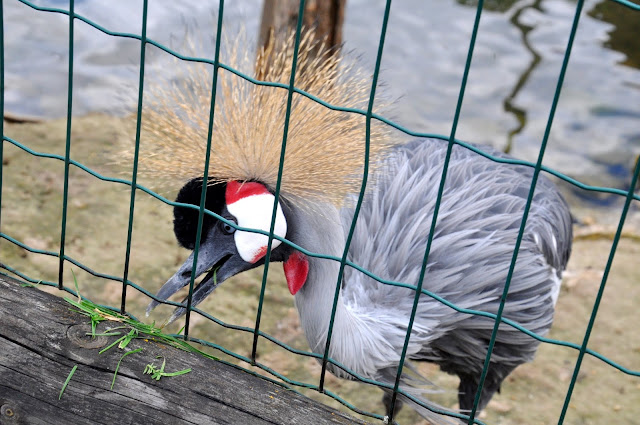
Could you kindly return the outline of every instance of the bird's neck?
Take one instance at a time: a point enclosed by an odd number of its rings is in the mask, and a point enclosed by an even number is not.
[[[375,306],[370,306],[365,310],[356,305],[345,303],[345,297],[341,290],[338,295],[329,352],[329,356],[359,375],[380,380],[378,373],[381,369],[397,364],[403,341],[395,336],[404,334],[396,332],[398,324],[393,317],[373,310]],[[338,261],[307,256],[308,266],[308,274],[305,283],[295,295],[295,303],[298,310],[302,328],[312,351],[319,354],[324,354],[336,291],[340,262]],[[345,236],[338,212],[334,207],[322,209],[323,213],[305,212],[296,214],[297,221],[291,241],[312,252],[341,258],[345,244]],[[338,376],[349,377],[340,370],[330,366],[330,370]]]
[[[327,333],[331,316],[340,264],[336,261],[307,256],[308,266],[308,273],[304,284],[295,295],[295,303],[298,310],[303,329],[312,350],[317,353],[324,353]],[[290,238],[293,242],[314,253],[329,255],[340,258],[344,250],[345,239],[338,212],[335,207],[328,205],[322,208],[322,214],[312,211],[298,211],[296,215],[295,232]],[[333,334],[339,333],[347,312],[340,297],[338,297],[337,307]]]

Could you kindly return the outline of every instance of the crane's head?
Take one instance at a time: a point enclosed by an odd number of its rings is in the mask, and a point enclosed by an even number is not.
[[[166,299],[190,283],[192,273],[195,278],[205,275],[193,291],[192,306],[196,305],[209,295],[220,283],[237,274],[263,264],[267,253],[268,235],[240,230],[205,213],[203,223],[196,267],[193,267],[194,253],[192,253],[178,270],[162,287],[156,296],[161,299]],[[245,182],[232,181],[208,185],[205,208],[215,213],[240,227],[269,232],[271,223],[275,197],[264,184],[257,182]],[[185,248],[195,250],[199,210],[177,206],[174,209],[174,232],[179,243]],[[202,187],[202,179],[195,179],[188,182],[179,192],[176,202],[188,204],[199,205]],[[270,257],[272,261],[285,261],[292,255],[293,249],[274,237]],[[273,234],[284,239],[287,234],[287,221],[282,206],[278,203]],[[167,323],[170,323],[185,313],[185,308],[178,307]],[[147,309],[147,315],[160,303],[152,300]],[[299,289],[290,287],[292,295]]]
[[[229,54],[226,63],[236,69],[255,69],[258,80],[289,84],[293,51],[298,46],[297,67],[305,71],[296,76],[296,86],[323,99],[324,103],[296,94],[293,109],[287,118],[288,93],[279,88],[257,85],[231,72],[221,70],[218,81],[220,97],[216,102],[216,118],[212,124],[206,119],[210,110],[211,88],[211,69],[206,63],[167,82],[152,86],[142,121],[144,144],[152,155],[140,155],[131,137],[122,137],[128,144],[117,161],[138,162],[140,174],[168,186],[204,174],[204,152],[210,152],[210,164],[215,164],[215,177],[225,182],[208,186],[205,208],[243,227],[269,232],[275,199],[269,189],[280,183],[281,192],[288,201],[278,206],[274,234],[278,237],[289,235],[300,242],[309,236],[303,227],[300,212],[316,205],[329,205],[340,208],[349,195],[360,191],[364,154],[370,155],[369,172],[373,173],[390,147],[397,143],[387,125],[375,125],[370,129],[369,144],[365,144],[365,127],[362,115],[327,108],[325,103],[352,109],[366,109],[370,95],[371,79],[369,74],[354,61],[343,61],[340,53],[327,51],[310,30],[297,42],[295,36],[271,38],[274,44],[261,51],[257,60],[240,42],[223,48]],[[190,282],[192,275],[203,278],[193,294],[192,305],[199,303],[221,282],[234,275],[264,263],[268,236],[243,231],[205,214],[196,267],[191,256],[158,293],[159,299],[166,299]],[[270,260],[283,261],[289,290],[294,295],[306,281],[309,266],[304,255],[273,238]],[[190,249],[195,249],[198,212],[195,208],[176,207],[174,231],[180,244]],[[202,180],[191,180],[181,189],[177,200],[182,203],[200,205]],[[285,153],[282,144],[284,119],[289,120]],[[282,160],[286,163],[285,173],[277,173]],[[376,98],[376,109],[379,114],[384,108]],[[172,321],[184,311],[177,309]],[[153,301],[147,311],[151,310],[159,303]]]

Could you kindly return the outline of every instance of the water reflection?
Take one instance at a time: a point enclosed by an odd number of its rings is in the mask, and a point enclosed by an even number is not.
[[[521,75],[517,83],[504,101],[503,104],[505,111],[512,113],[518,121],[518,126],[508,132],[508,137],[507,144],[504,150],[508,153],[511,151],[514,136],[520,133],[525,128],[527,115],[525,109],[519,107],[514,104],[514,99],[526,84],[531,74],[540,62],[542,57],[534,50],[527,36],[533,27],[520,22],[520,17],[527,9],[532,8],[540,11],[540,0],[536,0],[533,4],[529,5],[526,4],[519,7],[511,16],[510,22],[522,32],[521,38],[523,45],[531,54],[531,59],[528,66]],[[503,4],[500,0],[495,3]],[[513,4],[514,2],[503,2]]]
[[[515,4],[519,1],[517,0],[486,0],[483,5],[484,10],[499,12],[504,12],[508,10]],[[463,6],[471,6],[475,8],[478,4],[478,0],[456,0],[457,3]]]
[[[527,1],[496,1],[485,2],[485,10],[503,12],[509,15],[509,21],[521,31],[522,46],[532,55],[528,66],[522,73],[503,103],[504,110],[512,114],[518,122],[517,126],[508,132],[508,139],[504,150],[508,152],[512,149],[514,137],[523,131],[527,125],[527,109],[519,106],[514,100],[527,84],[529,79],[543,59],[529,39],[530,32],[535,29],[535,25],[528,24],[521,17],[530,9],[540,13],[545,13],[543,6],[543,0]],[[624,58],[618,59],[616,63],[640,69],[640,40],[637,36],[637,29],[640,24],[640,15],[618,3],[609,0],[605,0],[587,7],[588,15],[600,21],[612,24],[606,30],[606,37],[601,37],[600,46],[625,54]],[[593,156],[592,160],[604,177],[601,181],[607,181],[610,186],[628,190],[632,172],[636,161],[640,160],[637,147],[640,143],[640,133],[631,129],[631,133],[620,134],[620,138],[633,148],[635,155],[635,162],[632,155],[626,160],[614,155]],[[604,119],[609,118],[613,121],[627,118],[631,122],[639,122],[640,114],[637,110],[630,110],[624,101],[618,105],[596,104],[588,108],[589,114],[595,119]],[[600,206],[610,206],[621,203],[619,197],[610,195],[583,191],[569,186],[576,197],[590,204]],[[579,132],[588,131],[588,125],[577,121],[570,124],[571,131]],[[640,86],[640,79],[624,80],[621,85],[637,90]],[[456,0],[460,5],[477,8],[477,0]],[[594,176],[583,176],[588,180],[592,180]]]
[[[640,25],[640,17],[638,13],[633,13],[630,9],[612,1],[603,1],[595,6],[587,13],[594,18],[612,24],[611,30],[608,33],[608,40],[602,44],[606,47],[624,53],[627,57],[619,63],[636,68],[640,68],[640,38],[638,32]]]
[[[629,184],[629,173],[640,150],[640,70],[640,38],[636,37],[640,14],[610,1],[590,1],[585,6],[545,158],[545,164],[588,184],[623,188]],[[491,144],[526,160],[535,160],[545,127],[576,4],[570,0],[486,0],[457,136],[471,142]],[[476,0],[393,0],[382,67],[387,96],[395,99],[393,120],[414,131],[449,134],[477,4]],[[6,110],[20,114],[59,118],[66,113],[68,49],[67,40],[68,18],[64,15],[37,12],[17,1],[4,2],[5,16]],[[76,20],[74,75],[74,114],[85,114],[92,111],[123,112],[128,92],[136,93],[139,41],[107,36]],[[211,57],[216,5],[193,0],[181,2],[155,0],[149,8],[148,37],[180,51],[186,34],[197,34],[202,40],[200,54]],[[344,31],[346,50],[354,50],[368,70],[373,68],[385,2],[348,0]],[[109,2],[76,1],[76,12],[113,31],[140,33],[142,1],[116,0]],[[241,24],[249,31],[249,40],[255,40],[262,0],[230,2],[225,9],[225,32],[233,36]],[[176,73],[169,56],[150,47],[147,53],[148,82],[158,74],[170,78]],[[48,0],[39,4],[65,8],[67,2]],[[590,192],[586,198],[598,199]]]

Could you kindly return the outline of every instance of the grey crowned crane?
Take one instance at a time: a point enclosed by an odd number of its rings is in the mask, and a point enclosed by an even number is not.
[[[533,174],[530,167],[496,163],[460,146],[454,146],[426,271],[423,287],[462,308],[497,313]],[[364,151],[364,119],[357,115],[332,111],[298,94],[294,99],[274,234],[313,252],[341,257],[353,213],[353,201],[359,189]],[[360,212],[347,259],[384,279],[417,285],[448,144],[438,139],[417,139],[405,144],[392,144],[390,134],[381,126],[375,126],[371,136],[371,181]],[[244,83],[240,79],[221,70],[221,92],[214,121],[210,177],[207,183],[206,208],[239,226],[270,231],[287,91]],[[394,383],[415,294],[411,289],[383,284],[347,266],[340,292],[329,356],[362,376],[390,384]],[[503,315],[541,336],[549,331],[572,241],[571,217],[566,203],[549,179],[539,176]],[[158,92],[162,98],[142,121],[154,144],[154,156],[141,155],[141,169],[153,176],[188,181],[178,192],[177,202],[200,205],[210,89],[193,74],[184,87]],[[459,376],[459,407],[463,413],[472,408],[494,323],[490,318],[460,313],[428,296],[421,295],[407,353],[408,359],[437,363],[443,371]],[[227,278],[263,264],[268,239],[265,235],[243,231],[205,214],[197,266],[192,271],[193,253],[156,294],[165,300],[189,283],[191,275],[204,276],[193,292],[192,305],[197,305]],[[286,280],[311,350],[323,354],[340,263],[308,256],[274,238],[270,260],[284,263]],[[330,103],[350,107],[361,107],[366,103],[369,83],[357,70],[332,55],[322,62],[308,55],[314,44],[303,38],[298,67],[305,70],[295,85]],[[505,379],[518,365],[533,359],[539,342],[507,325],[500,327],[478,408],[484,408]],[[261,53],[259,64],[269,62],[270,68],[256,70],[267,81],[288,82],[291,56],[291,43]],[[174,231],[179,243],[190,250],[195,247],[198,211],[178,206],[174,210]],[[401,397],[425,417],[442,424],[449,420]],[[233,49],[226,63],[239,66],[238,49]],[[168,94],[181,106],[177,112],[165,106]],[[416,377],[405,377],[400,385],[409,391]],[[347,379],[347,373],[329,364],[330,372]],[[177,308],[171,321],[184,314],[184,308]],[[490,148],[482,148],[493,156],[506,156]],[[391,398],[384,394],[388,414]],[[155,301],[149,305],[147,313],[159,303]]]

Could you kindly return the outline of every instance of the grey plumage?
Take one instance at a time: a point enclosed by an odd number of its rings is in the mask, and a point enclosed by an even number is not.
[[[496,163],[460,146],[454,146],[423,287],[460,307],[497,313],[533,174],[530,167]],[[421,139],[396,148],[386,159],[363,203],[349,254],[349,260],[385,279],[417,285],[430,226],[447,145],[441,140]],[[412,290],[382,284],[354,269],[346,267],[331,347],[331,357],[367,377],[390,383],[395,376],[414,297]],[[550,181],[542,175],[538,181],[503,315],[540,335],[546,334],[551,326],[561,276],[569,257],[572,237],[571,220],[567,205]],[[444,371],[461,376],[461,409],[471,409],[494,322],[488,318],[460,313],[423,294],[420,301],[408,351],[409,359],[436,362]],[[333,261],[310,259],[312,265],[307,283],[296,296],[296,303],[309,344],[316,353],[323,351],[338,267]],[[501,325],[480,405],[482,409],[507,375],[519,364],[532,360],[538,345],[536,340],[509,326]],[[354,210],[345,208],[340,212],[341,226],[327,212],[332,207],[324,206],[322,215],[300,212],[296,228],[315,233],[291,234],[291,240],[313,251],[340,255]],[[482,148],[499,158],[504,155],[490,148]],[[420,408],[422,414],[433,419],[433,415]],[[344,373],[334,369],[334,373],[346,377]]]

